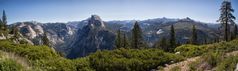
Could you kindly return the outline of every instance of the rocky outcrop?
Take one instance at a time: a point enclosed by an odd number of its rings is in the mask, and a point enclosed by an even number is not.
[[[6,39],[6,38],[3,33],[0,33],[0,39]]]
[[[69,58],[73,58],[82,57],[90,54],[91,53],[96,52],[98,50],[105,50],[105,49],[109,50],[113,49],[114,42],[115,36],[115,34],[105,28],[105,26],[103,22],[100,18],[100,17],[96,15],[92,15],[91,18],[88,19],[88,24],[81,29],[80,28],[76,34],[76,38],[75,43],[74,41],[70,47],[72,48],[70,52],[67,57]]]
[[[75,29],[71,27],[70,28],[67,24],[63,23],[48,23],[42,24],[44,23],[30,22],[19,22],[14,24],[15,25],[19,28],[21,34],[26,38],[36,45],[41,45],[42,43],[41,38],[43,35],[43,33],[47,33],[47,37],[48,37],[51,43],[53,48],[58,51],[61,52],[65,52],[67,48],[67,45],[70,43],[74,33],[75,33]]]

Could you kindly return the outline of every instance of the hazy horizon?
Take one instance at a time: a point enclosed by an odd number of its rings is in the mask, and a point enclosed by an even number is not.
[[[13,22],[31,21],[35,21],[44,23],[51,22],[60,22],[79,21],[84,20],[91,16],[93,14],[99,15],[104,21],[119,20],[143,20],[157,18],[164,18],[162,17],[171,18],[176,18],[174,19],[180,18],[180,19],[184,18],[189,17],[194,20],[202,22],[211,23],[218,23],[215,21],[219,19],[220,13],[219,9],[223,0],[178,0],[124,0],[33,0],[35,1],[29,0],[1,0],[0,3],[0,11],[5,10],[8,18],[8,24],[15,23]],[[233,14],[235,17],[238,17],[238,0],[231,0],[232,4],[232,6],[235,11]],[[236,24],[238,21],[236,20],[235,20]],[[0,14],[1,17],[3,15],[1,14]]]

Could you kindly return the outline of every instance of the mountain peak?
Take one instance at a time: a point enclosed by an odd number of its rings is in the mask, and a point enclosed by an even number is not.
[[[181,21],[194,21],[194,20],[188,17],[181,19]]]
[[[73,58],[82,57],[90,54],[91,53],[96,52],[98,50],[103,50],[108,49],[106,50],[111,50],[115,47],[113,47],[115,38],[115,34],[109,30],[105,27],[104,23],[98,15],[92,15],[88,20],[88,25],[84,27],[83,28],[78,30],[75,37],[75,41],[73,41],[73,43],[69,44],[72,46],[69,48],[72,48],[70,52],[67,56],[69,58]]]
[[[91,18],[87,21],[89,21],[88,25],[90,25],[92,27],[103,27],[104,29],[105,26],[102,20],[101,20],[100,16],[96,15],[91,15]]]
[[[191,18],[187,17],[184,19],[191,20],[193,20]]]
[[[96,15],[91,15],[91,20],[101,20],[100,16]]]

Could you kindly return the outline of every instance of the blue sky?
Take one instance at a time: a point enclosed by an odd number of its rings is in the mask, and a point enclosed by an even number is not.
[[[96,14],[100,16],[103,20],[107,21],[112,20],[140,20],[158,18],[166,17],[171,18],[182,18],[189,17],[193,19],[198,21],[212,23],[216,23],[216,21],[219,17],[220,13],[219,11],[220,5],[221,4],[223,0],[0,0],[0,10],[5,10],[7,14],[9,23],[19,22],[26,21],[36,21],[45,23],[46,22],[59,22],[78,21],[86,19],[92,15],[92,14]],[[238,0],[231,0],[233,7],[236,11],[232,14],[234,15],[238,18]],[[238,22],[237,19],[236,22]]]

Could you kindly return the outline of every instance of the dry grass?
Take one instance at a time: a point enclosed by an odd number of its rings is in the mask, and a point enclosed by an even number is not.
[[[0,60],[9,59],[14,60],[12,61],[16,61],[16,63],[17,63],[24,67],[24,69],[29,70],[31,70],[32,66],[31,68],[31,65],[30,65],[28,60],[15,54],[15,53],[8,52],[0,51]]]

